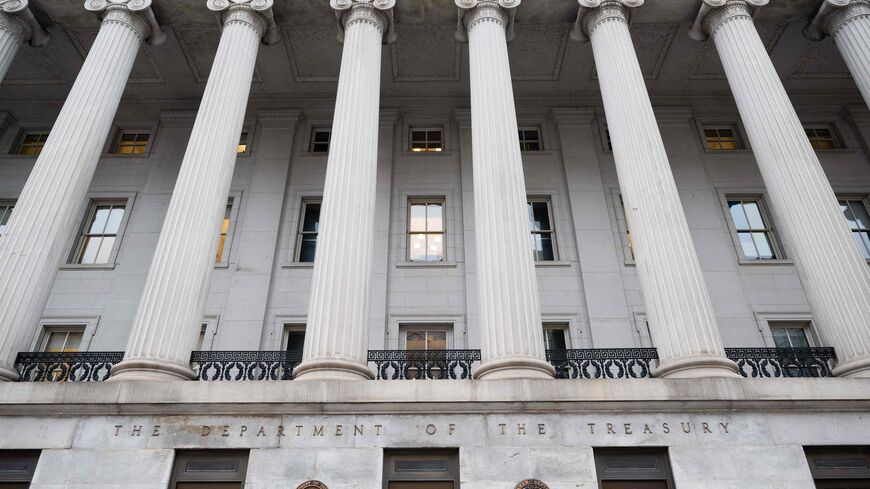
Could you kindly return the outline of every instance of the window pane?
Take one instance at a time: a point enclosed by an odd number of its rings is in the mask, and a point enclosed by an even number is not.
[[[66,343],[63,350],[65,352],[76,352],[80,350],[83,335],[83,331],[70,331],[67,337]]]
[[[316,247],[317,234],[313,235],[303,235],[300,245],[299,262],[312,263],[314,262]]]
[[[429,204],[427,207],[427,230],[431,232],[432,231],[438,232],[443,231],[443,227],[442,204]]]
[[[125,209],[122,207],[116,207],[110,210],[108,220],[103,234],[117,234],[119,230],[121,222],[122,221]]]
[[[757,202],[744,202],[743,206],[747,216],[749,223],[751,229],[764,229],[765,227],[764,222],[761,215],[759,207]]]
[[[753,240],[760,259],[774,259],[774,253],[769,241],[766,233],[761,233],[757,232],[752,234]]]
[[[550,224],[549,217],[548,206],[546,202],[531,202],[529,205],[532,230],[548,230],[552,229]]]
[[[97,253],[94,263],[99,264],[104,264],[109,263],[111,254],[115,241],[115,237],[102,237],[102,242]]]
[[[428,334],[428,339],[427,350],[447,350],[447,331],[429,331]]]
[[[319,229],[319,225],[320,203],[308,203],[305,207],[305,212],[303,226],[303,231],[308,232],[317,232]]]
[[[426,234],[413,234],[410,236],[409,249],[409,261],[425,261],[427,252],[426,243]]]
[[[304,347],[304,341],[305,335],[304,331],[288,331],[288,337],[287,350],[294,352],[302,352]]]
[[[59,352],[63,350],[66,341],[67,331],[54,331],[49,333],[48,339],[46,343],[45,352]]]
[[[543,234],[537,233],[532,235],[534,256],[536,261],[553,261],[554,259],[552,240],[551,236],[548,234]]]
[[[857,229],[858,224],[852,211],[849,201],[839,201],[840,209],[848,223],[851,229]]]
[[[413,232],[426,232],[426,205],[422,204],[412,204],[410,207],[410,226],[409,230]]]
[[[729,201],[728,203],[730,212],[735,228],[738,230],[748,229],[749,227],[743,207],[742,203],[738,201]]]
[[[426,140],[426,132],[424,131],[412,131],[411,140],[413,142],[425,142]]]
[[[549,350],[562,350],[567,349],[567,343],[564,329],[557,329],[549,328],[544,330],[544,336],[545,348]]]
[[[865,259],[870,259],[870,233],[866,232],[857,232],[853,234]]]
[[[423,331],[408,331],[406,338],[406,350],[426,350],[426,333]]]
[[[759,258],[751,233],[738,233],[738,237],[740,242],[743,254],[746,259],[754,260]]]
[[[94,234],[101,234],[104,232],[111,210],[111,206],[98,206],[95,211],[93,220],[89,229],[89,233]]]
[[[854,216],[857,226],[861,229],[870,229],[870,216],[864,203],[860,201],[850,201],[850,207]]]
[[[809,348],[810,346],[806,333],[805,328],[787,328],[792,347],[797,348]]]
[[[82,239],[84,239],[83,250],[81,254],[80,264],[95,264],[101,243],[103,238],[99,237],[89,237],[87,236]]]
[[[427,261],[439,261],[443,260],[443,235],[439,234],[429,234],[427,237]]]

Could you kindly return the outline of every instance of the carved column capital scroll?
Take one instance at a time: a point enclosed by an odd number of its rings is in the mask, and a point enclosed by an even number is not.
[[[9,30],[18,38],[21,43],[28,42],[35,47],[40,47],[45,45],[50,41],[50,36],[37,20],[33,14],[29,7],[29,0],[0,0],[0,29]]]
[[[745,16],[752,17],[757,9],[768,4],[770,0],[702,0],[699,12],[689,32],[689,36],[696,41],[705,41],[720,26],[727,21],[735,17]]]
[[[506,35],[508,42],[514,38],[514,22],[517,8],[522,0],[454,0],[458,8],[457,30],[455,36],[459,42],[468,42],[468,31],[478,23],[484,21],[492,21],[501,24],[506,30]]]
[[[166,35],[156,18],[151,7],[153,0],[85,0],[84,6],[86,10],[100,14],[103,21],[118,22],[128,25],[135,30],[146,43],[153,46],[162,44],[166,39]]]
[[[219,14],[224,25],[230,22],[243,22],[248,24],[257,31],[264,45],[273,45],[281,39],[274,17],[272,9],[275,0],[208,0],[207,5],[210,10]]]
[[[338,30],[337,40],[343,43],[345,30],[350,24],[357,22],[367,22],[373,24],[382,32],[384,43],[390,44],[396,41],[397,37],[395,29],[393,10],[396,0],[330,0],[330,4],[335,13]]]
[[[835,35],[841,27],[847,23],[860,17],[870,17],[870,0],[824,0],[816,15],[813,19],[803,30],[804,35],[809,39],[816,41],[822,40],[827,35]]]
[[[587,42],[589,39],[589,35],[599,23],[605,20],[615,18],[628,22],[630,18],[630,13],[629,8],[634,8],[642,6],[645,0],[577,0],[580,5],[573,29],[570,34],[571,39],[581,42]]]

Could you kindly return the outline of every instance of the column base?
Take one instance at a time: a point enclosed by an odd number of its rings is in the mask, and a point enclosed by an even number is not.
[[[860,357],[845,363],[839,364],[830,372],[835,376],[841,377],[864,378],[870,378],[870,358],[864,357]]]
[[[478,368],[475,374],[475,378],[479,380],[527,379],[554,379],[555,371],[554,367],[545,361],[531,357],[500,357],[498,358],[486,361]]]
[[[106,381],[123,381],[127,380],[142,381],[167,381],[192,380],[196,378],[194,371],[187,366],[153,360],[137,359],[123,360],[112,368],[112,376]]]
[[[0,365],[0,382],[16,382],[19,378],[19,374],[13,369],[9,369]]]
[[[301,362],[294,370],[293,375],[293,380],[308,381],[331,380],[372,380],[374,377],[369,368],[361,363],[342,359],[313,359]]]
[[[737,367],[736,363],[722,356],[710,355],[696,355],[698,356],[683,357],[661,363],[660,366],[656,369],[655,376],[659,378],[694,378],[721,377],[742,378]]]

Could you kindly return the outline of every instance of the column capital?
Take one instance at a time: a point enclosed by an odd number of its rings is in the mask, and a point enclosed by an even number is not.
[[[154,46],[162,44],[166,39],[166,35],[156,18],[151,7],[153,0],[85,0],[84,6],[86,10],[100,14],[102,22],[119,22],[129,26],[148,44]]]
[[[454,0],[458,9],[457,30],[455,36],[459,42],[468,42],[468,31],[482,21],[490,21],[498,23],[505,28],[507,41],[512,40],[514,36],[514,22],[517,8],[522,0]]]
[[[279,31],[276,24],[272,10],[274,0],[208,0],[207,5],[210,10],[219,14],[224,25],[231,22],[240,22],[250,25],[259,35],[263,44],[270,45],[277,43],[280,39]]]
[[[580,5],[573,29],[570,34],[571,39],[581,42],[588,42],[590,34],[595,27],[603,21],[614,18],[619,19],[627,23],[630,18],[630,13],[629,8],[634,8],[642,6],[645,0],[577,0]]]
[[[826,35],[835,35],[840,28],[847,23],[855,19],[862,17],[870,17],[870,0],[824,0],[816,15],[808,25],[804,28],[803,32],[806,37],[811,40],[818,41],[822,40]]]
[[[690,29],[689,34],[690,38],[697,41],[704,41],[718,29],[724,22],[737,17],[752,17],[757,9],[768,4],[770,0],[701,0],[701,6],[694,22]]]
[[[337,40],[344,43],[344,31],[352,24],[358,22],[365,22],[375,25],[383,35],[384,43],[389,44],[395,42],[397,37],[395,29],[393,10],[396,0],[330,0],[330,4],[335,13],[338,30]]]
[[[48,43],[50,39],[49,35],[35,17],[29,7],[29,0],[0,0],[0,29],[12,31],[21,43],[28,42],[35,47],[41,47]]]

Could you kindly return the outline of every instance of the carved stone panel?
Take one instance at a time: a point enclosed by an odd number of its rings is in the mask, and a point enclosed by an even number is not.
[[[525,24],[519,23],[514,26],[515,32],[515,38],[508,46],[512,76],[515,80],[558,80],[562,65],[567,41],[570,30],[570,24]]]
[[[515,489],[549,489],[549,487],[543,482],[539,480],[535,479],[527,479],[522,481],[516,485]]]
[[[827,37],[823,40],[818,42],[809,42],[801,57],[799,62],[789,78],[822,78],[826,79],[845,78],[850,78],[850,73],[848,67],[842,57],[835,43],[832,38]]]
[[[342,50],[342,44],[337,41],[334,29],[313,25],[292,25],[283,27],[283,37],[290,62],[294,80],[298,82],[337,81],[340,69]]]
[[[398,24],[396,27],[398,38],[403,41],[391,44],[393,77],[395,81],[454,81],[460,79],[460,45],[454,38],[455,28],[450,25],[432,25],[428,24],[408,25]]]

